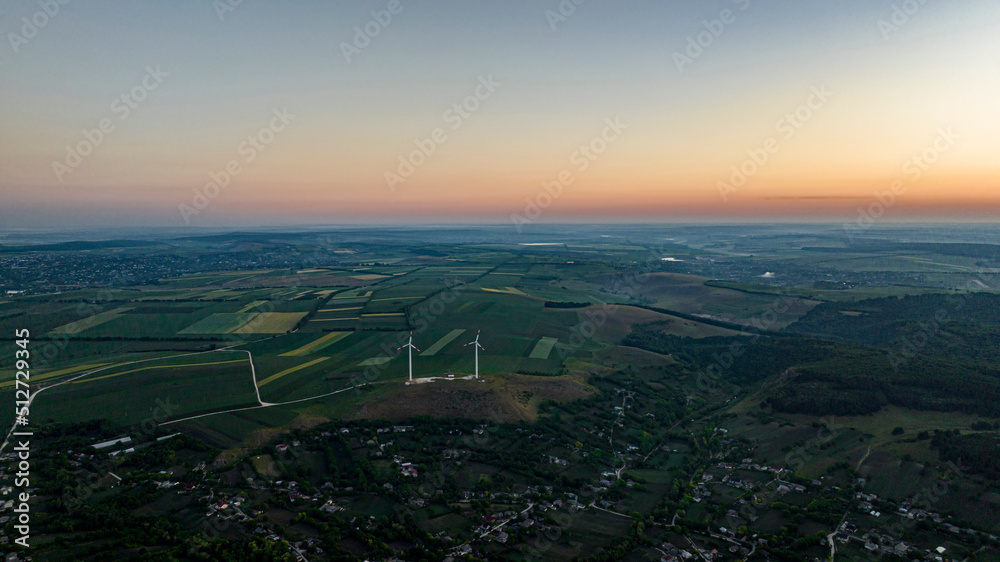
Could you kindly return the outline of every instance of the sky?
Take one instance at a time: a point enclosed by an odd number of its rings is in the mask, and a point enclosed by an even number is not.
[[[1000,204],[1000,4],[990,0],[689,1],[485,0],[268,1],[260,0],[37,0],[0,3],[0,228],[140,226],[227,226],[409,222],[506,223],[543,222],[996,220]]]

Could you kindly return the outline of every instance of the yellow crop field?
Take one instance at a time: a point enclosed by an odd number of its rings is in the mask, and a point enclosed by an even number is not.
[[[485,287],[481,289],[488,292],[507,294],[518,295],[525,295],[525,293],[520,290],[513,287],[505,287],[504,289],[486,288]]]
[[[93,364],[87,364],[54,371],[42,374],[36,374],[32,373],[30,380],[34,382],[45,380],[60,376],[80,373],[107,365],[109,363],[95,363]],[[2,388],[15,385],[13,379],[0,383],[0,388]],[[2,374],[2,378],[6,378],[9,374],[12,378],[15,372]]]
[[[265,303],[266,301],[256,300],[250,303],[249,303],[236,313],[245,313],[258,306]]]
[[[249,334],[276,334],[289,332],[308,312],[267,312],[258,314],[250,321],[230,332],[232,333]]]
[[[285,357],[294,356],[300,356],[307,355],[324,348],[337,342],[353,333],[354,332],[331,332],[305,345],[294,350],[280,355]]]
[[[326,360],[330,357],[320,357],[316,359],[279,372],[264,379],[258,382],[258,387],[261,387],[289,374],[306,368]]]
[[[132,309],[134,307],[120,307],[113,310],[100,313],[82,319],[59,327],[54,329],[51,333],[56,334],[76,334],[88,329],[115,319],[125,312]]]

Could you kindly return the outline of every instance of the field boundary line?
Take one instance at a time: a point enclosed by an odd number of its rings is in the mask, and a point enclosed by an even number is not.
[[[247,410],[287,405],[321,398],[341,393],[369,385],[376,384],[380,384],[391,381],[375,381],[377,382],[362,383],[357,385],[326,393],[310,397],[283,402],[275,403],[263,403],[260,405],[237,408],[201,414],[162,423],[161,425],[168,425],[210,416]]]

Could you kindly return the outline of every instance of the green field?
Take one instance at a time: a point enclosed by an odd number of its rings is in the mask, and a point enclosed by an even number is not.
[[[538,342],[530,353],[529,357],[533,359],[547,359],[552,349],[558,341],[558,338],[542,337]]]
[[[70,323],[52,330],[52,334],[76,334],[116,319],[122,314],[130,310],[132,307],[120,307],[113,310],[100,313]]]
[[[436,354],[447,345],[457,338],[460,335],[466,331],[465,329],[454,329],[449,332],[436,341],[436,342],[421,353],[421,356],[432,356]]]
[[[320,357],[307,362],[306,362],[294,367],[289,368],[269,376],[267,378],[258,381],[258,387],[261,387],[291,373],[305,369],[329,359],[329,357]]]
[[[180,331],[181,334],[223,334],[230,333],[245,325],[258,315],[255,313],[216,313]]]
[[[278,334],[287,332],[294,328],[297,323],[308,313],[304,312],[263,312],[254,316],[246,322],[230,331],[231,333],[246,334]]]
[[[308,355],[323,349],[338,342],[352,334],[352,332],[331,332],[316,339],[301,347],[283,354],[281,356],[297,356]]]
[[[40,420],[57,420],[63,422],[77,422],[100,416],[126,425],[139,423],[163,410],[164,403],[172,405],[169,417],[163,417],[160,421],[232,407],[257,404],[245,354],[232,352],[202,354],[140,364],[124,365],[97,372],[90,376],[46,391],[37,401],[31,412]]]

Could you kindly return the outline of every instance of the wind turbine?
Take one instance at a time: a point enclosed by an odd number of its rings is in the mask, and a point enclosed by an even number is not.
[[[412,342],[412,332],[411,330],[408,343],[401,346],[397,348],[397,351],[403,348],[408,348],[409,370],[409,381],[413,381],[412,374],[412,352],[415,348],[418,352],[420,351]]]
[[[463,347],[466,347],[470,345],[474,345],[475,355],[475,378],[478,379],[478,350],[482,348],[485,352],[485,349],[479,342],[480,331],[477,331],[477,335],[475,340],[464,345]]]

